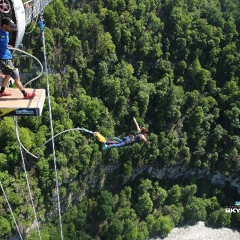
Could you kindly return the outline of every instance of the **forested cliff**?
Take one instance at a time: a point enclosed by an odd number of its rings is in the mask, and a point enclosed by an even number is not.
[[[240,214],[225,213],[225,206],[231,205],[240,200],[240,182],[238,178],[240,170],[240,4],[238,0],[92,0],[87,1],[55,0],[44,10],[46,48],[52,107],[53,128],[55,133],[79,127],[101,132],[105,136],[119,136],[135,131],[133,116],[137,119],[140,125],[149,127],[150,133],[148,137],[151,143],[138,143],[125,148],[102,151],[100,145],[92,136],[76,130],[64,133],[55,138],[55,145],[61,209],[61,220],[64,239],[76,239],[143,240],[169,233],[174,227],[183,224],[193,224],[201,220],[214,227],[237,227],[240,223]],[[41,234],[43,240],[61,240],[56,188],[56,182],[51,142],[44,145],[51,137],[49,110],[47,100],[41,117],[18,117],[19,137],[24,147],[38,158],[36,158],[24,151],[21,157],[13,118],[7,117],[0,122],[0,179],[24,239],[38,240],[39,231],[32,227],[34,215],[29,196],[22,162],[24,158]],[[2,192],[0,198],[0,239],[8,239],[19,235]],[[23,41],[23,48],[44,62],[43,51],[39,28],[32,23],[28,28]],[[28,81],[25,76],[34,76],[38,70],[36,62],[18,55],[15,60],[22,74],[22,82]],[[32,83],[32,88],[46,88],[46,74],[41,79]]]

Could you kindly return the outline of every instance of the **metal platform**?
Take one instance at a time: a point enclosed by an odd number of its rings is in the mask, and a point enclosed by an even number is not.
[[[23,98],[23,94],[16,88],[8,88],[7,91],[13,94],[10,96],[0,97],[0,117],[11,116],[41,116],[46,96],[45,95],[45,89],[36,89],[26,88],[25,90],[30,93],[34,93],[37,95],[32,99],[25,99]]]

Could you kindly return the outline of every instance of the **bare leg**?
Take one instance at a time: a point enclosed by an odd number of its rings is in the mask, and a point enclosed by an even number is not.
[[[11,77],[10,75],[5,75],[4,79],[3,77],[2,86],[4,88],[6,88]]]
[[[8,84],[10,79],[11,79],[11,76],[9,75],[5,75],[5,77],[3,79],[2,84],[2,88],[6,89],[4,88],[6,88]],[[18,89],[22,92],[24,89],[21,82],[19,78],[18,77],[15,81],[15,83]]]
[[[15,83],[17,87],[23,94],[25,99],[30,99],[35,97],[35,93],[27,93],[24,89],[20,80],[20,78],[16,78],[18,79],[15,79]],[[0,91],[0,97],[13,95],[11,93],[4,91],[11,77],[10,75],[5,75],[5,76],[2,82],[2,87]]]
[[[19,78],[17,79],[15,79],[15,83],[18,89],[22,92],[24,89],[21,82]]]
[[[2,85],[0,91],[0,97],[9,96],[13,95],[12,94],[8,92],[5,91],[5,87],[6,88],[11,77],[10,75],[5,75],[5,76],[2,81]]]
[[[22,92],[25,99],[27,98],[28,99],[34,98],[35,97],[35,93],[28,93],[25,91],[23,86],[20,80],[20,78],[16,78],[18,79],[15,79],[15,83],[18,89]]]

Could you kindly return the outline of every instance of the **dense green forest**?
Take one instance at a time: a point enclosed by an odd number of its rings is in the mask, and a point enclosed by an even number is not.
[[[238,227],[240,223],[240,214],[230,214],[225,212],[225,206],[231,205],[240,200],[240,194],[236,187],[232,187],[229,179],[235,179],[239,187],[240,160],[240,0],[91,0],[85,1],[55,0],[44,10],[46,48],[48,65],[54,134],[65,130],[80,127],[100,132],[105,136],[118,136],[134,131],[133,115],[141,126],[148,126],[150,131],[149,137],[150,143],[143,143],[124,148],[102,151],[99,143],[91,136],[78,131],[70,131],[55,138],[55,143],[63,233],[65,239],[145,240],[151,237],[167,234],[176,226],[204,221],[212,227]],[[18,124],[20,140],[25,148],[38,157],[37,159],[23,150],[29,181],[40,226],[42,240],[52,240],[61,239],[60,232],[56,191],[56,183],[51,142],[40,148],[51,137],[49,112],[47,100],[41,117],[18,117]],[[34,240],[39,239],[36,229],[28,230],[35,220],[29,197],[19,146],[16,136],[13,117],[6,117],[0,123],[0,178],[17,221],[21,232],[25,239]],[[39,28],[32,23],[28,27],[23,42],[23,48],[44,63],[43,47]],[[14,236],[18,236],[15,225],[4,197],[1,192],[0,199],[0,239],[9,239]],[[16,56],[23,82],[27,82],[26,76],[34,76],[39,69],[34,60]],[[46,88],[46,74],[41,79],[32,83],[31,88]],[[229,180],[212,183],[211,177],[218,174]]]

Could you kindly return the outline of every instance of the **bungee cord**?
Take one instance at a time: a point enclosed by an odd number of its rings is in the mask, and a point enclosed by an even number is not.
[[[65,130],[60,132],[49,139],[43,144],[40,146],[39,151],[37,156],[35,155],[25,148],[20,139],[19,134],[15,135],[17,136],[17,140],[20,145],[28,154],[37,159],[40,158],[40,150],[48,143],[54,138],[55,138],[60,135],[71,131],[79,131],[82,129],[78,127],[79,128],[74,128]],[[15,124],[16,131],[18,131],[17,122],[15,122],[16,126]]]
[[[6,201],[11,213],[13,219],[17,230],[19,235],[20,239],[23,240],[23,239],[20,232],[17,222],[15,218],[11,207],[6,194],[2,185],[2,183],[0,180],[0,185],[4,196]]]
[[[25,163],[22,149],[21,144],[19,144],[20,152],[22,160],[23,167],[25,175],[25,177],[26,181],[29,194],[32,207],[34,215],[35,220],[37,224],[37,228],[39,237],[40,240],[42,240],[40,231],[39,224],[37,218],[36,212],[33,199],[28,178],[26,167]],[[16,135],[19,140],[19,137],[17,129],[15,128]],[[17,117],[14,117],[15,123],[15,127],[17,124]]]
[[[38,62],[41,68],[41,71],[38,76],[37,76],[29,81],[22,86],[25,87],[31,83],[32,82],[38,79],[43,73],[43,66],[41,62],[34,56],[24,51],[17,48],[11,48],[15,51],[17,51],[29,56],[34,59]]]
[[[55,135],[49,139],[43,144],[41,145],[39,149],[38,156],[34,156],[37,158],[41,157],[40,156],[40,150],[48,143],[54,138],[56,138],[58,136],[67,132],[74,131],[75,130],[79,131],[82,129],[78,127],[79,128],[74,128],[62,131],[59,133]]]
[[[17,121],[15,121],[15,128],[17,132],[16,134],[17,140],[20,145],[22,148],[23,149],[30,155],[35,158],[38,159],[40,158],[40,152],[42,148],[54,138],[58,137],[58,136],[71,131],[81,131],[89,133],[93,135],[94,135],[95,132],[89,130],[84,128],[76,127],[78,128],[73,128],[65,130],[62,131],[55,135],[49,139],[44,143],[40,146],[37,157],[36,155],[35,155],[25,148],[20,139],[18,132],[18,128]]]

